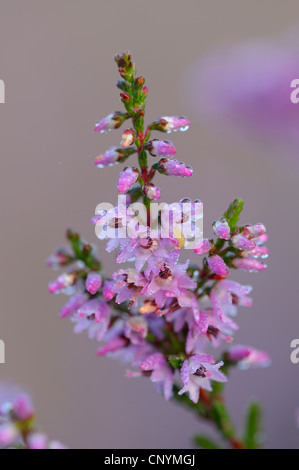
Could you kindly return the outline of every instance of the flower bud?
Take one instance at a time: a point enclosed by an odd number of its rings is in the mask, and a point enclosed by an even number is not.
[[[147,96],[148,92],[148,87],[147,86],[143,86],[142,89],[142,91],[145,97]]]
[[[102,168],[106,166],[112,166],[119,162],[123,161],[136,151],[135,149],[125,149],[114,147],[110,147],[105,153],[97,157],[94,163],[98,168]]]
[[[86,282],[86,289],[90,294],[95,295],[98,291],[100,288],[102,284],[102,278],[100,274],[95,272],[90,272],[87,277]]]
[[[208,258],[208,266],[211,271],[220,276],[227,277],[229,273],[229,270],[226,264],[222,258],[218,255],[213,255]]]
[[[255,272],[266,270],[267,266],[261,262],[255,259],[251,258],[236,258],[232,260],[232,265],[236,268],[244,271]]]
[[[176,154],[176,150],[172,142],[168,140],[163,141],[157,140],[159,139],[154,139],[147,144],[147,149],[152,156],[171,156]]]
[[[67,249],[63,248],[59,248],[56,252],[49,257],[46,261],[47,266],[53,269],[57,269],[68,264],[73,260],[72,256],[68,251]]]
[[[103,133],[110,130],[119,128],[123,123],[125,120],[127,115],[121,112],[115,112],[110,114],[100,121],[98,121],[95,125],[95,129],[94,127],[95,132]]]
[[[14,414],[17,419],[17,420],[26,421],[30,419],[34,416],[34,409],[32,403],[30,399],[27,395],[23,394],[18,396],[13,403],[13,408]]]
[[[126,92],[122,92],[120,95],[121,100],[124,102],[130,102],[130,95]]]
[[[220,220],[213,223],[213,230],[216,236],[221,239],[228,240],[229,240],[230,236],[230,228],[228,222],[225,220]]]
[[[212,240],[207,239],[203,239],[199,244],[195,246],[194,251],[196,254],[201,255],[205,255],[209,253],[215,246],[215,245]]]
[[[115,293],[113,289],[115,283],[113,282],[115,281],[105,281],[104,285],[102,291],[103,289],[103,294],[104,298],[108,301],[112,300],[115,295]]]
[[[75,283],[76,279],[75,275],[71,273],[64,273],[55,280],[50,283],[49,286],[49,292],[52,293],[56,293],[61,291],[71,286]]]
[[[144,85],[145,81],[144,77],[140,76],[142,77],[137,77],[134,82],[134,87],[137,88],[142,89],[142,88]]]
[[[262,224],[257,224],[253,225],[246,225],[244,228],[243,233],[246,237],[251,238],[257,238],[265,234],[266,233],[266,229],[264,225]]]
[[[160,161],[153,165],[153,168],[158,171],[162,174],[173,176],[182,177],[191,177],[193,173],[193,171],[192,167],[188,166],[186,166],[184,162],[180,162],[177,160],[171,160],[164,158],[160,160]]]
[[[123,194],[127,193],[136,182],[139,176],[139,174],[138,169],[130,167],[126,167],[120,174],[118,182],[118,193]]]
[[[232,243],[235,248],[239,250],[246,251],[250,251],[254,250],[256,246],[255,243],[250,240],[241,234],[236,234],[238,235],[233,236],[231,240]]]
[[[169,133],[179,131],[185,131],[189,129],[190,124],[189,120],[185,117],[171,116],[165,116],[160,118],[152,124],[150,125],[150,129]]]
[[[147,183],[143,188],[143,192],[146,197],[151,200],[159,200],[161,196],[161,189],[157,187],[153,184],[151,183]]]
[[[131,146],[134,142],[134,134],[132,129],[127,129],[122,135],[122,137],[121,144],[123,148],[126,148]]]
[[[244,369],[254,368],[261,367],[267,367],[271,364],[271,360],[269,356],[266,352],[257,350],[251,347],[236,345],[230,349],[230,350],[227,354],[227,356],[230,361],[238,363],[239,368]]]

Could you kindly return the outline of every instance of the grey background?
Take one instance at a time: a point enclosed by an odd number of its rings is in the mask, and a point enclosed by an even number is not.
[[[47,284],[54,275],[45,268],[44,260],[56,245],[60,245],[67,225],[74,227],[92,242],[97,241],[89,221],[98,202],[115,200],[115,184],[120,167],[100,171],[93,167],[93,158],[121,138],[118,132],[101,137],[93,133],[93,122],[121,106],[114,84],[118,77],[112,55],[124,49],[130,50],[149,87],[148,120],[167,114],[188,114],[188,109],[180,97],[181,72],[194,60],[222,43],[235,43],[257,37],[274,37],[295,24],[299,11],[298,2],[272,0],[226,1],[172,0],[142,2],[135,0],[105,2],[97,0],[0,0],[0,76],[6,83],[6,104],[0,106],[0,157],[1,256],[0,337],[6,343],[6,364],[0,366],[0,379],[17,382],[33,393],[42,429],[71,447],[132,448],[189,447],[191,434],[204,428],[189,413],[162,399],[148,380],[124,378],[125,367],[111,360],[96,358],[96,345],[83,336],[74,336],[70,322],[59,320],[57,313],[65,298],[48,295]],[[227,397],[237,424],[241,422],[244,407],[250,397],[258,397],[264,402],[267,433],[267,447],[298,447],[299,431],[295,429],[294,414],[299,404],[298,381],[299,367],[290,363],[290,341],[299,336],[298,308],[298,168],[283,154],[280,159],[273,158],[257,145],[241,142],[230,135],[225,137],[212,126],[201,126],[195,119],[189,133],[174,136],[179,158],[194,166],[195,174],[192,180],[159,179],[169,203],[185,196],[203,199],[205,211],[205,235],[210,236],[210,223],[223,212],[234,197],[240,195],[247,201],[243,222],[264,222],[269,228],[271,256],[268,271],[259,275],[241,275],[239,279],[254,286],[254,304],[251,310],[241,309],[238,319],[240,326],[236,341],[268,350],[274,360],[271,369],[234,373],[227,388]],[[114,269],[114,258],[106,254],[101,244],[102,257],[108,273]]]

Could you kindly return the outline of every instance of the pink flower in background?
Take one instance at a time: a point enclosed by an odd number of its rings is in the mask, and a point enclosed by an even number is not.
[[[250,139],[254,138],[273,149],[277,147],[293,153],[297,148],[299,141],[299,118],[298,107],[291,102],[291,82],[298,77],[298,35],[290,33],[284,36],[267,39],[255,39],[243,43],[224,46],[212,51],[192,64],[184,75],[183,88],[184,97],[196,115],[205,120],[210,119],[215,129],[215,121],[221,130],[225,129],[234,132],[234,137],[240,133]]]
[[[50,441],[46,435],[36,431],[34,427],[35,413],[30,397],[22,392],[17,393],[1,383],[0,386],[0,449],[30,449],[34,450],[41,449],[65,449],[67,448],[57,441]]]
[[[231,348],[228,353],[228,358],[233,362],[238,363],[238,367],[242,369],[246,369],[260,367],[267,367],[271,364],[271,360],[269,356],[266,352],[255,349],[251,347],[237,345]]]

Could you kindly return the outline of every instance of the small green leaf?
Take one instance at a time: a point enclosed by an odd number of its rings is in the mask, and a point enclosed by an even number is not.
[[[168,361],[171,366],[175,369],[181,369],[183,360],[182,357],[175,355],[171,355],[169,356],[168,357]]]
[[[232,232],[236,229],[240,216],[241,213],[243,209],[244,202],[242,199],[238,198],[233,201],[233,202],[225,213],[224,216],[228,223]]]
[[[194,444],[198,447],[202,449],[212,450],[221,449],[221,448],[218,444],[213,441],[208,437],[201,435],[196,435],[193,439]]]
[[[249,449],[256,449],[260,446],[261,442],[261,427],[262,411],[259,403],[255,402],[250,404],[247,411],[245,426],[244,442]]]
[[[220,401],[214,401],[212,407],[212,417],[218,428],[228,440],[234,437],[234,430],[232,422],[229,413],[224,404]]]

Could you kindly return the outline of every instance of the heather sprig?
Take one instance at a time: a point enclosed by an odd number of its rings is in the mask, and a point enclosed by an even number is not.
[[[16,396],[7,400],[7,399],[0,402],[0,449],[23,449],[34,450],[57,449],[65,449],[67,448],[57,441],[50,441],[46,435],[35,429],[35,412],[30,397],[26,394],[20,393]]]
[[[131,365],[126,373],[128,377],[147,376],[167,400],[171,398],[191,409],[195,413],[215,424],[223,439],[234,448],[257,447],[258,443],[252,433],[257,434],[256,426],[247,425],[244,439],[237,435],[222,397],[231,367],[244,368],[269,365],[268,354],[246,346],[230,346],[238,326],[234,320],[239,306],[251,307],[250,288],[230,279],[232,270],[263,271],[266,267],[262,260],[268,256],[268,250],[264,245],[267,240],[264,224],[240,225],[239,221],[243,207],[243,201],[237,198],[213,225],[214,238],[199,240],[193,249],[201,258],[199,264],[179,263],[180,253],[188,243],[183,231],[176,229],[166,239],[158,229],[154,237],[149,226],[150,204],[161,197],[161,190],[153,182],[156,171],[168,176],[189,177],[193,174],[192,168],[184,163],[172,158],[177,152],[172,141],[153,138],[152,132],[168,133],[187,130],[190,124],[186,117],[164,116],[146,126],[144,119],[148,90],[143,77],[137,76],[130,54],[126,52],[115,57],[121,79],[117,84],[125,110],[112,113],[95,125],[95,132],[103,132],[119,128],[129,120],[129,125],[122,135],[120,147],[112,147],[95,160],[96,165],[100,168],[133,159],[132,166],[121,169],[117,185],[118,193],[124,195],[125,202],[107,211],[100,210],[93,219],[96,227],[107,228],[97,232],[98,238],[107,241],[106,249],[109,253],[117,249],[116,264],[133,263],[114,272],[110,278],[106,276],[97,257],[96,248],[82,240],[78,234],[70,230],[66,234],[72,248],[61,248],[48,259],[48,265],[67,269],[48,287],[51,293],[64,293],[70,298],[60,312],[61,317],[71,317],[76,334],[85,330],[90,338],[100,342],[98,356],[118,357]],[[129,236],[126,231],[136,224],[136,214],[130,204],[142,199],[147,210],[147,218],[141,222],[137,235]],[[178,203],[173,214],[174,223],[180,222],[183,227],[190,216],[184,209],[185,198]],[[212,446],[208,438],[197,436],[195,442],[202,447]],[[192,217],[192,224],[200,215],[195,211]],[[211,345],[216,354],[208,353]],[[197,205],[188,199],[193,208]]]

